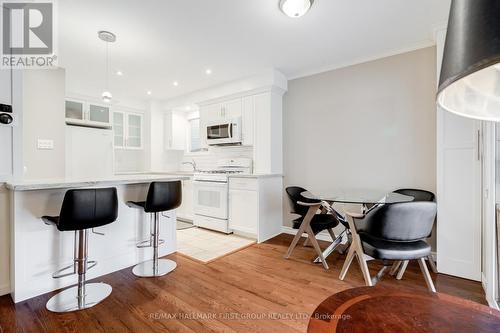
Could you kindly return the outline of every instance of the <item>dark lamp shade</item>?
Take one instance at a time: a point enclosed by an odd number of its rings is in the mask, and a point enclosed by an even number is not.
[[[500,121],[500,0],[452,0],[437,99],[439,106],[448,111],[463,116],[483,120]]]

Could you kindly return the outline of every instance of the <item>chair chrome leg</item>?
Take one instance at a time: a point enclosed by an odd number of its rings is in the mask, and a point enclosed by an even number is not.
[[[112,291],[112,287],[103,283],[86,283],[86,274],[88,267],[88,230],[80,230],[78,233],[78,246],[75,250],[75,258],[76,268],[78,275],[78,284],[59,293],[54,296],[47,302],[46,307],[49,311],[56,312],[68,312],[86,309],[94,306],[99,303],[110,295]]]
[[[432,292],[436,292],[436,290],[433,282],[429,272],[424,258],[420,258],[419,260],[418,258],[419,265],[423,275],[424,275],[424,278],[429,290]]]
[[[401,267],[396,277],[397,280],[401,280],[404,274],[409,262],[409,260],[405,260],[403,261],[402,262]]]
[[[157,277],[165,275],[173,271],[177,266],[177,265],[174,261],[166,259],[159,259],[158,249],[160,244],[159,235],[160,237],[159,228],[159,213],[154,213],[153,234],[153,259],[139,264],[133,267],[133,274],[139,277]]]

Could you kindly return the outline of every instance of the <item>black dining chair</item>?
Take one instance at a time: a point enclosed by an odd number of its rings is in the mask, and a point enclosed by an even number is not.
[[[352,243],[339,278],[343,280],[355,256],[357,257],[367,286],[372,286],[381,278],[387,268],[387,264],[394,261],[417,260],[423,274],[429,290],[435,293],[435,288],[426,264],[425,260],[431,253],[431,247],[425,240],[431,232],[436,216],[436,202],[420,201],[377,206],[366,215],[350,213],[346,213],[351,229]],[[373,258],[384,262],[384,266],[378,273],[375,279],[371,278],[366,261],[365,254]]]
[[[427,201],[431,202],[435,201],[435,197],[434,193],[425,190],[417,189],[405,188],[407,189],[399,189],[392,192],[410,196],[411,196],[415,199],[412,201]],[[401,280],[408,265],[409,261],[404,261],[402,262],[395,262],[390,272],[391,275],[396,275],[396,279]],[[433,273],[438,273],[437,268],[432,255],[431,255],[426,258]],[[428,237],[432,236],[430,233]]]
[[[308,235],[306,242],[310,242],[313,246],[317,253],[319,258],[325,269],[329,268],[327,264],[317,240],[315,236],[324,230],[327,230],[333,241],[339,241],[333,230],[339,223],[339,219],[334,215],[327,213],[330,209],[327,205],[320,201],[305,198],[302,193],[308,191],[301,187],[294,186],[285,188],[287,193],[291,209],[291,213],[300,216],[293,220],[293,228],[298,230],[284,258],[288,259],[296,246],[304,232]]]

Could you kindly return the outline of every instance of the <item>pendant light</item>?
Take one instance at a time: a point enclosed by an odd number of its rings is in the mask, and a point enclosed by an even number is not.
[[[111,32],[107,31],[99,31],[98,34],[99,39],[100,39],[106,43],[106,52],[105,75],[105,89],[102,95],[103,102],[110,103],[112,99],[112,95],[110,91],[109,90],[109,43],[114,43],[116,40],[116,35]]]
[[[302,16],[306,14],[310,9],[314,1],[315,0],[280,0],[279,6],[282,12],[286,15],[293,18],[297,18]]]
[[[438,104],[447,111],[470,118],[493,121],[500,121],[500,0],[453,0],[450,13],[438,93]]]

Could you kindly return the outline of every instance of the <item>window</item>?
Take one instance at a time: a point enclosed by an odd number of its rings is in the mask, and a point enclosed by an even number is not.
[[[201,147],[200,128],[200,118],[197,118],[189,120],[189,131],[190,135],[189,148],[189,152],[197,152],[201,151]]]

